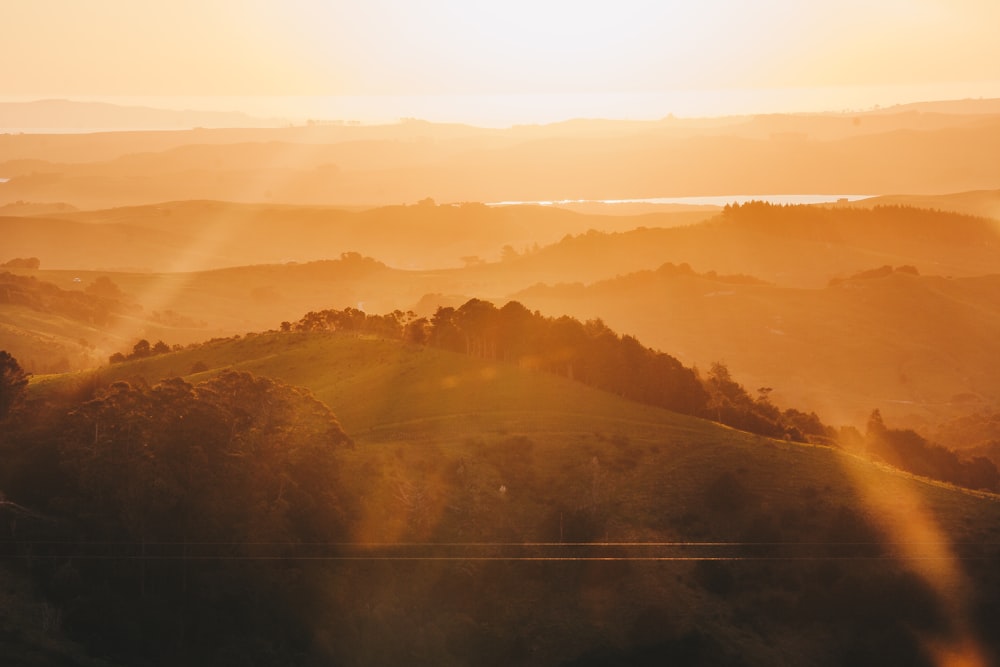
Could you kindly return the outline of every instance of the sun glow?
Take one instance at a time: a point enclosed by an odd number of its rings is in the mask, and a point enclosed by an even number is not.
[[[372,120],[412,115],[470,122],[542,122],[578,116],[626,117],[838,109],[949,97],[1000,95],[1000,44],[991,33],[1000,20],[1000,5],[989,1],[849,2],[831,5],[774,0],[753,4],[718,0],[696,3],[631,0],[615,3],[437,1],[419,4],[389,0],[344,4],[305,0],[253,4],[236,11],[222,1],[170,3],[153,12],[121,0],[104,0],[80,6],[44,0],[7,7],[0,60],[21,64],[6,70],[0,96],[209,97],[328,99],[340,100],[332,117]]]
[[[934,591],[947,615],[951,627],[948,638],[924,638],[925,648],[939,667],[984,667],[989,663],[970,627],[969,584],[954,548],[928,507],[921,500],[911,485],[913,481],[900,476],[882,475],[877,467],[849,465],[844,466],[853,477],[855,484],[871,511],[871,516],[880,526],[893,550],[892,554],[927,582]]]

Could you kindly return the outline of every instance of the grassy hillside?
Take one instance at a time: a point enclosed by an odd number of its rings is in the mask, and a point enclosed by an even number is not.
[[[315,611],[314,640],[338,663],[497,664],[599,664],[673,660],[688,664],[871,664],[888,659],[907,664],[931,664],[924,647],[990,651],[993,639],[986,633],[1000,587],[990,545],[1000,541],[1000,504],[994,497],[966,492],[885,469],[834,449],[772,441],[622,400],[551,376],[388,341],[331,334],[261,334],[102,369],[101,381],[186,375],[197,362],[209,368],[191,381],[231,366],[306,386],[332,408],[357,447],[343,456],[342,490],[351,529],[350,558],[313,575],[328,602]],[[36,400],[73,377],[36,378],[31,388]]]
[[[192,377],[196,379],[223,368],[234,368],[280,379],[294,385],[306,387],[334,409],[348,434],[361,441],[391,439],[393,424],[405,429],[434,421],[490,419],[499,424],[508,419],[539,423],[552,419],[567,420],[577,418],[621,420],[625,423],[682,424],[690,419],[618,398],[548,374],[523,370],[508,364],[487,362],[444,351],[370,337],[354,337],[338,334],[269,333],[219,340],[158,357],[104,367],[98,371],[102,382],[139,377],[151,383],[168,377],[189,375],[195,364],[203,364],[209,369]],[[73,376],[54,376],[40,381],[40,388],[51,382],[66,381]],[[560,431],[563,421],[551,428]]]

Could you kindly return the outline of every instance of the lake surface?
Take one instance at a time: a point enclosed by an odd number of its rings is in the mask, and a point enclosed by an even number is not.
[[[728,195],[622,199],[600,200],[560,200],[538,201],[508,201],[494,202],[487,204],[491,206],[530,205],[557,206],[557,205],[594,203],[599,204],[644,204],[667,205],[717,206],[722,207],[728,204],[742,204],[752,201],[763,201],[778,205],[796,205],[834,203],[842,200],[857,201],[876,196],[868,194],[758,194],[754,195]]]

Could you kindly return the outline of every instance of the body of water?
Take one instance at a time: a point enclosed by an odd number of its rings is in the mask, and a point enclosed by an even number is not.
[[[856,201],[866,199],[878,195],[862,194],[757,194],[755,195],[727,195],[621,199],[599,200],[560,200],[538,201],[505,201],[488,203],[492,206],[523,205],[535,205],[554,206],[572,204],[642,204],[665,205],[711,206],[723,207],[728,204],[742,204],[752,201],[763,201],[777,205],[797,205],[835,203],[839,201]]]

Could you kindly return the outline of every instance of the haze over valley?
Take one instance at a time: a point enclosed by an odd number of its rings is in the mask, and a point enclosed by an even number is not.
[[[804,6],[779,0],[752,9],[724,1],[688,6],[627,0],[619,7],[375,2],[353,6],[297,0],[276,7],[177,4],[154,9],[105,0],[84,9],[43,0],[10,9],[0,60],[19,63],[0,84],[0,662],[27,666],[222,665],[994,665],[1000,657],[1000,255],[1000,82],[996,5],[982,0]]]

